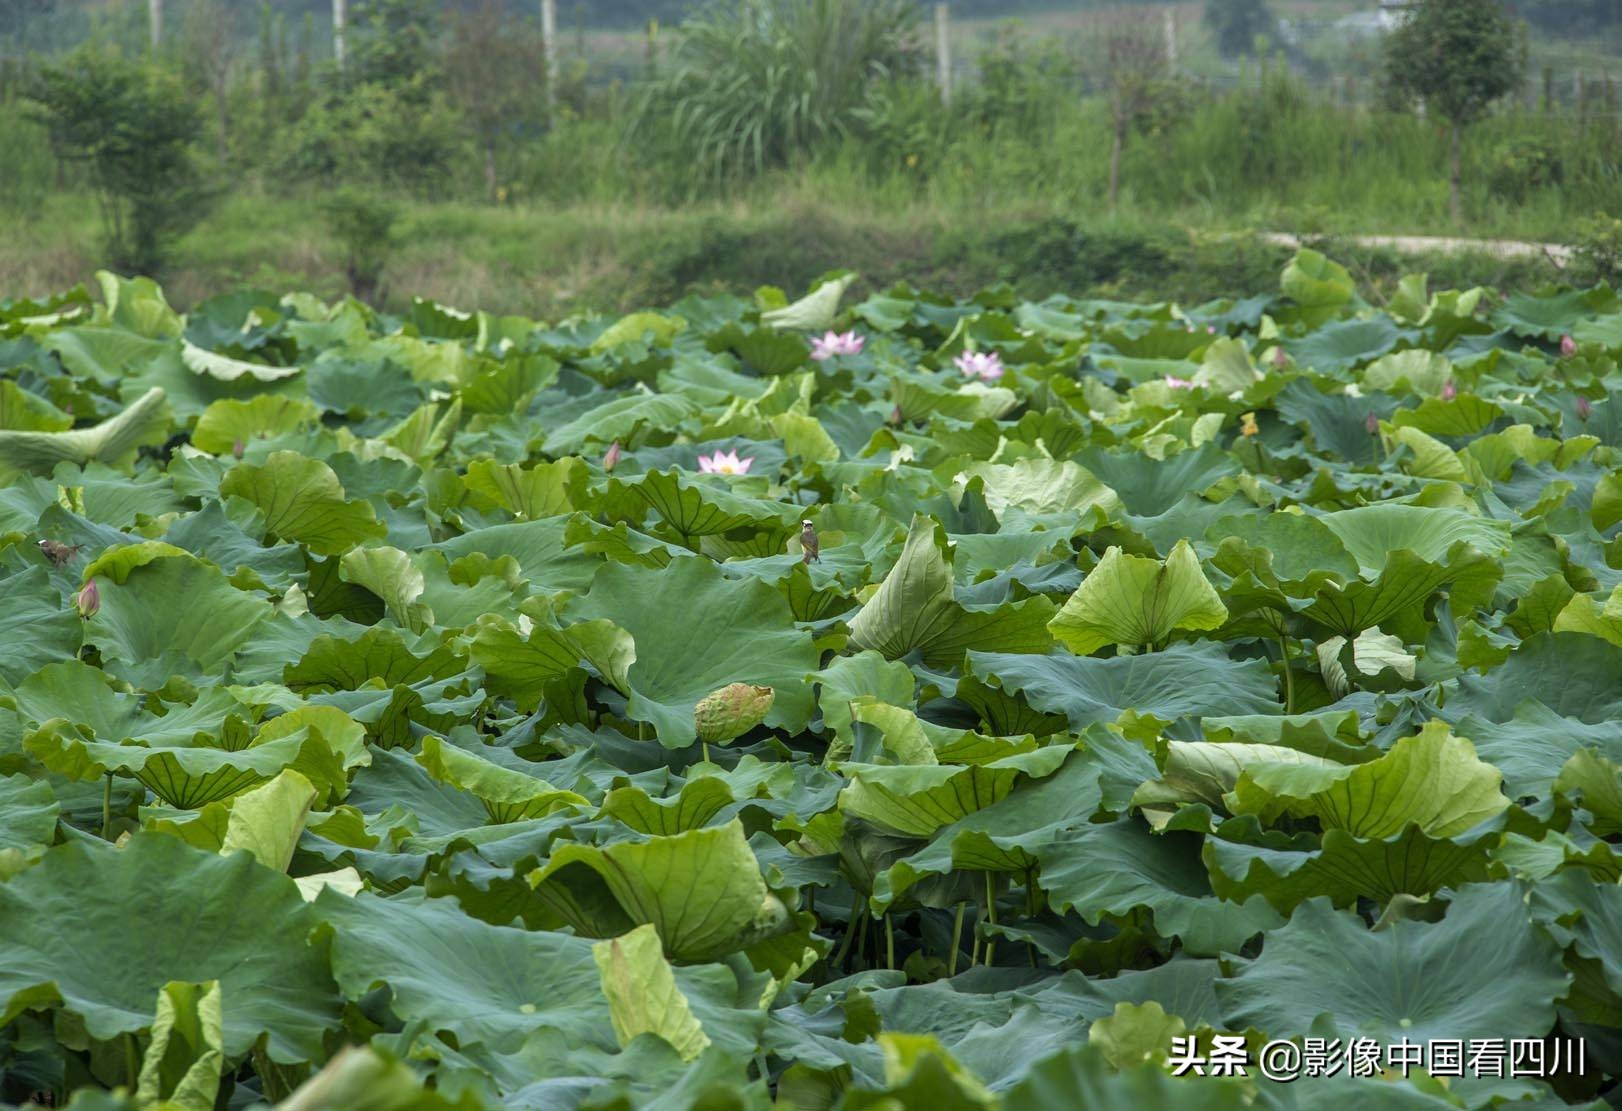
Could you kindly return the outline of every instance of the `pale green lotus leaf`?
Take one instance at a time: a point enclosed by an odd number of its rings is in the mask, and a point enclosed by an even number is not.
[[[34,431],[0,430],[0,475],[13,475],[17,473],[50,474],[58,464],[66,462],[82,466],[96,461],[113,467],[127,466],[139,448],[161,444],[167,438],[170,418],[162,388],[153,387],[117,415],[88,428],[65,431]]]
[[[160,990],[149,1042],[142,1059],[135,1096],[144,1105],[159,1104],[168,1111],[213,1111],[224,1067],[222,998],[218,980],[202,983],[170,982]]]
[[[639,926],[624,935],[595,943],[592,948],[617,1040],[623,1048],[644,1032],[668,1042],[685,1062],[695,1059],[711,1042],[676,982],[674,971],[665,957],[657,929],[652,923]]]
[[[1186,540],[1178,541],[1164,561],[1124,553],[1119,547],[1111,547],[1048,626],[1055,638],[1079,655],[1088,655],[1106,646],[1123,644],[1150,647],[1161,645],[1177,630],[1211,630],[1221,627],[1229,613],[1201,568],[1199,558]]]
[[[1498,770],[1480,760],[1469,740],[1454,735],[1444,722],[1432,721],[1416,735],[1401,739],[1382,757],[1361,765],[1333,767],[1316,764],[1265,764],[1245,769],[1227,800],[1234,813],[1287,814],[1318,819],[1325,829],[1342,829],[1358,837],[1381,838],[1395,836],[1411,823],[1433,837],[1447,837],[1462,833],[1504,811],[1510,804],[1500,788],[1502,777]]]
[[[239,496],[256,505],[264,514],[268,534],[305,545],[313,552],[323,555],[341,555],[363,541],[382,537],[387,532],[367,502],[346,500],[342,484],[328,464],[288,451],[271,452],[262,466],[243,462],[235,466],[220,482],[220,494]]]

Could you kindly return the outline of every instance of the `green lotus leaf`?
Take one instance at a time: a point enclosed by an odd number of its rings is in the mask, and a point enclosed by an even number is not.
[[[617,1040],[622,1047],[645,1032],[668,1042],[684,1061],[695,1059],[711,1042],[677,984],[674,971],[665,958],[656,928],[646,923],[621,936],[594,943],[592,950]]]
[[[198,419],[191,433],[192,444],[202,451],[218,454],[232,452],[238,444],[246,445],[257,438],[268,439],[279,437],[314,426],[320,417],[319,409],[307,399],[261,394],[247,399],[224,398],[211,403]]]
[[[341,765],[323,777],[314,769],[333,766],[334,756],[324,739],[304,732],[237,751],[194,741],[145,744],[97,740],[65,719],[56,718],[30,733],[25,740],[26,750],[50,770],[69,779],[90,780],[113,774],[133,777],[171,806],[194,810],[243,792],[275,777],[287,768],[299,766],[326,780],[342,779]],[[202,735],[197,740],[206,742],[212,739]]]
[[[846,752],[851,742],[852,701],[865,695],[878,702],[903,706],[912,703],[916,678],[904,662],[887,660],[878,651],[864,650],[853,655],[836,657],[822,670],[810,673],[805,679],[818,685],[818,699],[824,730],[830,731]]]
[[[1467,831],[1506,809],[1510,804],[1500,789],[1502,777],[1498,770],[1480,760],[1473,745],[1440,722],[1430,722],[1416,735],[1398,740],[1386,754],[1371,762],[1347,767],[1323,764],[1265,764],[1245,768],[1228,800],[1233,812],[1271,815],[1281,812],[1318,819],[1325,829],[1340,829],[1362,838],[1396,837],[1411,823],[1432,837],[1447,837]]]
[[[669,957],[684,962],[713,960],[790,930],[792,920],[780,900],[768,890],[739,820],[722,826],[693,830],[672,836],[598,846],[563,844],[528,878],[538,898],[584,938],[617,937],[642,924],[653,923]]]
[[[1314,850],[1268,847],[1208,837],[1202,850],[1215,892],[1225,899],[1242,900],[1259,893],[1284,914],[1307,899],[1326,895],[1336,907],[1353,906],[1358,898],[1369,898],[1382,905],[1400,895],[1426,898],[1445,888],[1487,880],[1493,839],[1488,834],[1465,839],[1432,838],[1413,825],[1409,825],[1400,835],[1385,839],[1358,838],[1339,828],[1325,831],[1320,847]]]
[[[632,635],[636,653],[620,679],[630,719],[652,723],[662,745],[682,748],[697,739],[693,707],[709,693],[730,683],[744,682],[773,688],[776,693],[765,724],[797,731],[806,725],[813,709],[812,691],[804,676],[819,663],[810,637],[795,626],[784,597],[759,580],[729,580],[708,559],[682,558],[659,571],[610,563],[597,572],[589,592],[566,607],[568,618],[605,619]]]
[[[837,314],[839,304],[845,292],[856,280],[858,275],[847,272],[830,278],[817,285],[810,293],[793,303],[762,313],[762,323],[784,330],[816,331],[830,327]]]
[[[1088,655],[1102,647],[1121,644],[1149,647],[1163,643],[1175,630],[1216,630],[1226,621],[1229,613],[1203,572],[1193,548],[1186,540],[1178,542],[1164,562],[1123,553],[1119,547],[1111,547],[1049,624],[1054,637],[1078,655]]]
[[[984,481],[984,496],[993,513],[1001,517],[1012,507],[1034,515],[1069,513],[1084,515],[1096,507],[1106,520],[1122,511],[1120,498],[1097,478],[1074,462],[1045,459],[1021,459],[1011,464],[977,462],[965,468],[961,477],[978,477]]]
[[[348,501],[337,475],[325,463],[286,451],[271,452],[263,466],[241,463],[228,472],[220,484],[220,494],[239,496],[256,505],[264,514],[266,531],[272,536],[301,543],[319,555],[339,555],[364,541],[383,537],[387,528],[376,520],[371,504],[361,501]]]
[[[0,680],[9,685],[21,683],[38,669],[76,654],[84,638],[83,624],[69,598],[64,598],[52,585],[47,571],[41,567],[34,567],[0,580],[0,587],[7,604],[0,616]]]
[[[1232,977],[1216,981],[1224,1020],[1232,1029],[1265,1029],[1272,1037],[1293,1037],[1325,1029],[1340,1037],[1369,1036],[1383,1041],[1490,1038],[1503,1029],[1547,1031],[1555,1024],[1554,1002],[1565,995],[1572,976],[1562,967],[1559,948],[1533,922],[1522,890],[1513,882],[1465,886],[1456,892],[1441,923],[1398,921],[1372,932],[1357,915],[1332,909],[1328,899],[1311,899],[1296,909],[1286,926],[1270,934],[1261,956],[1242,965]]]
[[[1040,779],[1052,774],[1063,762],[1068,750],[1061,745],[1006,757],[977,767],[936,764],[886,765],[845,764],[842,770],[850,779],[839,797],[841,811],[904,835],[927,838],[939,829],[1007,796],[1023,778]]]
[[[1171,455],[1164,459],[1155,459],[1136,451],[1109,451],[1093,448],[1081,453],[1078,460],[1092,473],[1116,492],[1128,512],[1140,516],[1156,516],[1167,512],[1188,494],[1203,494],[1223,479],[1237,473],[1239,469],[1234,460],[1211,443],[1205,443],[1196,449]]]
[[[0,951],[0,1022],[9,1023],[26,1009],[58,1007],[81,1018],[90,1036],[106,1040],[147,1030],[152,1025],[154,1001],[166,984],[216,982],[225,1001],[221,1046],[227,1059],[239,1060],[262,1038],[268,1059],[287,1064],[322,1059],[324,1036],[340,1023],[325,953],[307,939],[316,922],[291,880],[271,872],[243,852],[226,857],[199,851],[167,835],[136,834],[123,849],[92,841],[75,841],[49,850],[39,863],[0,885],[0,928],[8,942]]]
[[[6,877],[26,863],[38,857],[55,839],[60,806],[49,784],[23,775],[0,776],[0,880]]]
[[[126,466],[140,447],[160,444],[167,438],[170,419],[163,389],[153,387],[117,415],[88,428],[52,432],[0,430],[0,475],[13,475],[17,473],[50,474],[58,464],[66,462],[83,466],[95,461],[116,468]]]
[[[791,506],[741,497],[720,486],[696,481],[676,468],[667,472],[651,471],[630,482],[615,485],[621,491],[633,494],[686,540],[700,536],[713,536],[744,527],[787,523],[798,519],[797,511]]]
[[[1305,310],[1321,310],[1331,312],[1354,301],[1356,294],[1356,287],[1346,268],[1309,248],[1300,248],[1281,275],[1281,292]]]
[[[1151,914],[1155,932],[1165,938],[1178,937],[1187,951],[1203,956],[1237,949],[1253,936],[1281,925],[1283,920],[1259,894],[1241,903],[1218,900],[1198,855],[1198,835],[1177,832],[1157,834],[1135,819],[1124,819],[1112,823],[1079,825],[1056,833],[1033,850],[1040,870],[1040,882],[1054,910],[1076,909],[1089,923],[1100,923],[1106,915],[1125,916],[1142,907]]]
[[[194,847],[227,855],[241,848],[272,871],[286,872],[311,809],[320,792],[298,771],[288,768],[261,785],[225,800],[210,802],[195,812],[151,813],[143,822],[144,827],[175,835]]]
[[[349,550],[339,560],[339,574],[343,580],[364,588],[382,600],[389,616],[401,627],[419,633],[433,623],[434,615],[428,607],[419,601],[426,588],[424,573],[414,564],[409,553],[386,545]]]
[[[98,561],[99,566],[108,568],[108,578],[100,583],[100,611],[85,624],[85,641],[98,647],[111,670],[156,687],[173,672],[199,673],[226,666],[273,609],[261,596],[235,589],[218,568],[167,545],[125,547],[102,561],[129,556],[133,562],[116,566]],[[184,607],[174,604],[180,598],[187,599]]]
[[[1102,659],[1059,654],[1043,656],[973,652],[969,657],[969,671],[1004,690],[1021,694],[1035,709],[1067,715],[1073,728],[1115,720],[1128,709],[1171,721],[1187,716],[1278,713],[1279,707],[1276,685],[1266,665],[1257,659],[1235,661],[1217,644],[1175,644],[1161,652]]]
[[[466,791],[478,798],[495,823],[510,823],[543,816],[564,807],[587,804],[587,800],[574,792],[555,788],[543,780],[520,771],[494,763],[476,754],[443,742],[431,735],[424,738],[417,762],[436,780]]]
[[[1042,597],[988,609],[970,609],[954,601],[953,573],[944,553],[944,532],[936,521],[920,514],[914,516],[901,555],[879,587],[850,622],[850,646],[858,651],[873,649],[889,659],[898,659],[916,650],[930,666],[949,666],[960,661],[965,650],[1024,652],[1046,651],[1050,641],[1046,628],[1052,606]]]
[[[568,1030],[578,1041],[610,1050],[615,1044],[589,940],[553,931],[533,931],[485,923],[464,913],[453,899],[423,898],[419,891],[387,900],[366,892],[352,898],[324,890],[313,903],[314,915],[334,930],[331,954],[333,976],[345,997],[358,1002],[382,984],[389,988],[391,1010],[404,1021],[423,1023],[431,1031],[451,1034],[464,1044],[483,1042],[499,1052],[515,1050],[525,1036],[546,1028]]]
[[[1183,1111],[1236,1111],[1251,1106],[1252,1098],[1236,1079],[1202,1077],[1174,1078],[1159,1064],[1144,1064],[1117,1069],[1096,1046],[1071,1047],[1034,1064],[1023,1079],[1004,1093],[1005,1107],[1084,1107],[1098,1111],[1134,1111],[1146,1107],[1176,1107]]]
[[[144,1054],[134,1097],[144,1106],[158,1103],[178,1111],[212,1111],[225,1065],[223,1047],[224,1028],[220,984],[213,980],[201,984],[172,982],[160,989],[148,1047]]]
[[[25,390],[11,380],[0,381],[0,430],[58,432],[71,428],[73,423],[71,416],[35,393]]]
[[[500,506],[521,519],[533,520],[563,514],[583,507],[587,477],[586,465],[579,458],[566,458],[553,463],[543,463],[527,468],[515,464],[501,465],[491,460],[475,460],[468,468],[464,481],[470,491]]]
[[[181,362],[195,374],[204,375],[224,382],[233,382],[246,376],[258,381],[265,382],[290,377],[299,373],[302,369],[299,365],[285,366],[270,366],[237,359],[201,348],[184,339],[182,339]]]

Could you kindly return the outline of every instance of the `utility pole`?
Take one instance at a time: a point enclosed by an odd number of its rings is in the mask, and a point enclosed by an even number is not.
[[[345,67],[345,37],[347,21],[347,0],[332,0],[333,46],[334,57],[339,71],[343,71]]]
[[[542,38],[542,45],[545,68],[545,100],[549,115],[554,109],[556,97],[558,62],[558,39],[556,9],[556,0],[541,0]]]
[[[943,104],[950,104],[952,89],[952,66],[951,57],[949,4],[945,2],[937,2],[934,9],[935,21],[937,63],[937,80]]]
[[[163,0],[148,0],[150,40],[151,47],[154,52],[160,49],[162,40],[163,20]]]

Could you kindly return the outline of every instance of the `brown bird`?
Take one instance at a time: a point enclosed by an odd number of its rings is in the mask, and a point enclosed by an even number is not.
[[[818,537],[811,520],[802,520],[802,530],[800,537],[803,553],[803,563],[820,562],[820,550]]]
[[[48,539],[40,539],[38,543],[39,550],[57,567],[65,566],[69,562],[83,549],[84,544],[70,545]]]

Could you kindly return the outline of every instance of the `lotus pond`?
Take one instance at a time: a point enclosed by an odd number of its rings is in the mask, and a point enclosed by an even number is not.
[[[231,292],[177,314],[150,280],[100,275],[100,289],[0,307],[0,1101],[84,1108],[997,1108],[1555,1107],[1604,1097],[1622,1066],[1622,410],[1622,305],[1611,290],[1431,291],[1419,275],[1373,306],[1335,262],[1303,250],[1273,290],[1187,307],[1062,298],[1026,304],[1001,287],[958,302],[904,286],[858,298],[842,273],[804,296],[692,297],[660,311],[549,324],[417,302],[402,316],[295,293]],[[1374,1066],[1286,1083],[1257,1069],[1265,1046],[1386,1048]],[[1477,1058],[1456,1071],[1434,1047],[1455,1043]]]

